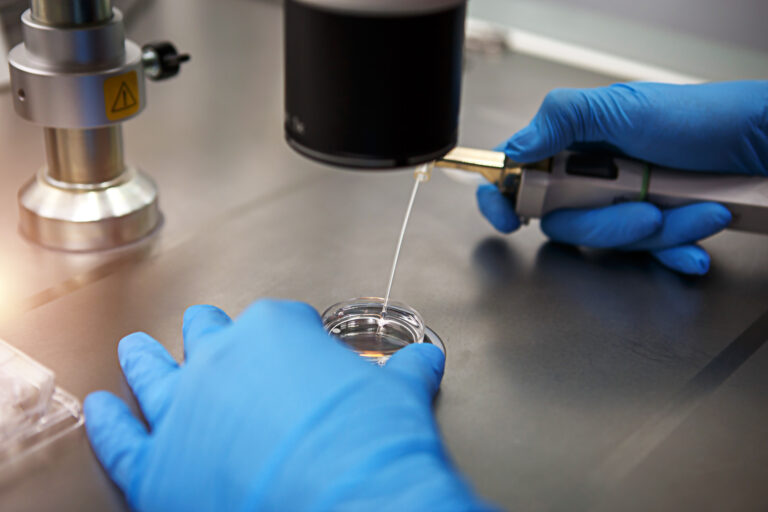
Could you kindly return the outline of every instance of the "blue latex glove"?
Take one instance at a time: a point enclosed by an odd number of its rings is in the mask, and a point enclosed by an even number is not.
[[[122,339],[118,349],[120,364],[149,424],[149,432],[120,399],[107,392],[92,393],[85,401],[86,429],[98,458],[134,508],[144,511],[363,510],[480,510],[488,508],[476,499],[448,461],[430,408],[442,376],[444,359],[440,350],[430,344],[412,345],[396,353],[384,368],[370,364],[326,334],[316,311],[304,303],[259,301],[233,322],[224,312],[211,306],[194,306],[186,311],[183,330],[186,362],[180,366],[157,341],[140,332]]]
[[[744,81],[698,85],[676,85],[645,83],[620,84],[596,89],[557,89],[548,94],[533,121],[501,146],[513,160],[523,163],[539,161],[580,143],[600,146],[658,165],[696,171],[734,172],[755,175],[768,175],[768,81]],[[731,213],[719,204],[703,203],[662,211],[649,203],[627,203],[593,210],[560,210],[546,215],[541,222],[542,230],[555,241],[588,247],[650,252],[662,264],[685,274],[704,274],[709,270],[710,256],[694,242],[723,230],[731,220]],[[478,204],[483,215],[501,232],[510,233],[520,226],[512,202],[491,185],[483,185],[477,191]]]

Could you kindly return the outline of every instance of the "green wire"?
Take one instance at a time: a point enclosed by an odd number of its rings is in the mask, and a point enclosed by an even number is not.
[[[651,173],[651,168],[648,163],[644,163],[644,168],[643,172],[642,185],[638,200],[641,201],[646,201],[648,196],[649,190],[650,181]]]

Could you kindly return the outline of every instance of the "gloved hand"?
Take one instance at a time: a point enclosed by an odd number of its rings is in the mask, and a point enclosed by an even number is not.
[[[317,312],[304,303],[260,300],[233,322],[224,312],[211,306],[194,306],[186,311],[183,328],[185,361],[180,367],[159,343],[142,332],[123,338],[118,349],[120,364],[149,424],[149,432],[120,399],[107,392],[92,393],[85,402],[86,429],[96,454],[133,507],[141,511],[364,510],[477,510],[485,508],[452,468],[439,437],[430,406],[442,377],[444,358],[439,349],[428,344],[410,346],[396,353],[384,368],[371,365],[325,333]]]
[[[592,89],[557,89],[548,94],[536,116],[528,126],[513,136],[501,148],[514,160],[523,163],[539,161],[580,143],[598,146],[658,165],[694,171],[734,172],[756,175],[768,175],[768,81],[744,81],[698,85],[676,85],[645,83],[618,84],[608,87]],[[554,241],[594,248],[611,248],[630,251],[649,251],[661,263],[677,271],[688,274],[704,274],[709,270],[710,256],[694,242],[723,230],[731,220],[731,214],[725,207],[714,203],[701,203],[663,211],[648,203],[626,203],[593,210],[574,209],[551,212],[541,220],[541,229]],[[509,233],[520,227],[512,202],[491,185],[482,185],[477,192],[478,205],[483,214],[500,232]]]

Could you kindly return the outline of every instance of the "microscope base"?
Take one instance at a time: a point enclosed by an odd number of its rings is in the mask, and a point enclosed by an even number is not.
[[[20,230],[24,236],[36,243],[46,247],[70,251],[89,251],[115,248],[138,240],[150,234],[159,224],[161,217],[159,212],[157,187],[151,179],[137,169],[129,168],[112,181],[90,185],[65,183],[53,179],[48,175],[47,168],[42,168],[34,179],[23,186],[19,193]]]

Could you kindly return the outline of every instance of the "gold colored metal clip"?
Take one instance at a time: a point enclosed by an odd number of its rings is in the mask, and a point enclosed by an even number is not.
[[[481,174],[487,180],[496,185],[504,192],[514,192],[509,189],[515,187],[523,171],[523,165],[510,159],[503,152],[461,147],[456,147],[442,158],[434,163],[435,167],[455,169]],[[538,163],[524,166],[548,171],[550,164],[550,159]]]
[[[520,165],[512,161],[502,152],[462,147],[456,147],[441,159],[435,162],[435,167],[456,169],[480,174],[487,180],[502,189],[509,175],[519,176],[523,171]]]

